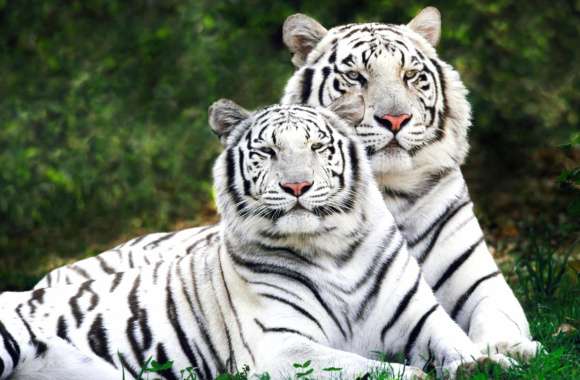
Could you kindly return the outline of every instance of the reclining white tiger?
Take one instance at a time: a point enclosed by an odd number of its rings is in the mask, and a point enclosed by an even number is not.
[[[471,113],[466,90],[457,73],[451,66],[439,59],[434,48],[440,36],[440,14],[435,8],[429,7],[420,12],[408,25],[376,24],[351,24],[327,30],[314,20],[304,15],[293,15],[284,24],[284,41],[294,54],[293,63],[299,67],[287,85],[283,102],[325,105],[346,92],[361,92],[368,107],[365,118],[356,129],[365,146],[385,201],[408,242],[411,254],[417,258],[428,282],[432,286],[440,303],[482,349],[515,354],[525,359],[535,355],[541,345],[532,341],[524,312],[500,272],[487,248],[460,169],[468,150],[467,133],[471,123]],[[170,233],[153,234],[135,239],[101,255],[52,271],[36,287],[53,286],[95,278],[162,260],[168,260],[214,243],[219,238],[217,225]]]
[[[251,114],[229,101],[216,102],[211,111],[211,125],[221,136],[226,148],[216,161],[214,175],[220,214],[220,242],[186,256],[87,282],[20,293],[7,292],[0,295],[0,380],[12,375],[17,379],[59,378],[120,379],[117,369],[124,368],[134,377],[149,356],[163,363],[171,358],[176,369],[194,366],[200,379],[209,379],[248,363],[254,374],[267,371],[275,378],[281,378],[298,361],[311,360],[313,368],[339,367],[346,379],[378,369],[390,369],[404,378],[423,376],[420,369],[399,364],[386,364],[363,357],[376,350],[391,353],[403,353],[411,365],[421,367],[432,357],[440,374],[448,372],[452,378],[461,364],[471,365],[481,356],[476,347],[440,306],[424,281],[417,263],[407,252],[405,242],[383,202],[361,144],[346,123],[355,124],[363,118],[364,104],[360,96],[345,96],[332,105],[333,112],[308,106],[272,106]],[[178,372],[171,368],[160,373],[165,379],[178,379]],[[506,357],[496,354],[493,359],[507,366],[510,362]],[[321,371],[316,376],[331,378],[333,373]]]

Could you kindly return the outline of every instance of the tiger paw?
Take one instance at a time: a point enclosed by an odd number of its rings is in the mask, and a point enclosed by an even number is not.
[[[488,343],[484,344],[480,344],[480,352],[485,355],[496,354],[501,354],[509,356],[523,362],[527,362],[536,356],[541,352],[545,352],[543,346],[538,341],[525,340],[517,342],[498,342],[491,344]]]
[[[505,369],[511,367],[517,363],[516,361],[502,354],[493,354],[495,355],[482,356],[476,359],[468,360],[457,360],[446,365],[443,369],[444,378],[449,379],[466,379],[470,378],[477,373],[484,373],[489,375],[489,377],[494,377],[493,374],[496,373],[498,367]]]
[[[412,380],[425,380],[429,379],[429,377],[424,371],[419,368],[410,366],[406,366],[405,371],[402,373],[398,375],[401,377],[396,377],[397,379]]]

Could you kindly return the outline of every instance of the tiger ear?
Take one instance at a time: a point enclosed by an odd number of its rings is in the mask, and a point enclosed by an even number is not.
[[[438,9],[430,6],[425,8],[418,13],[407,25],[409,28],[417,33],[427,40],[434,48],[439,41],[441,33],[441,15]]]
[[[347,93],[336,100],[327,107],[332,111],[350,126],[354,127],[360,124],[364,118],[365,110],[365,104],[363,96],[359,94],[355,94]]]
[[[227,99],[220,99],[212,104],[209,108],[208,112],[209,114],[209,123],[212,130],[220,139],[221,143],[225,145],[230,132],[238,125],[249,117],[250,113],[246,110],[232,101]]]
[[[312,18],[302,14],[295,14],[288,17],[285,21],[283,27],[283,40],[285,44],[293,54],[292,62],[297,68],[303,65],[308,55],[316,46],[321,39],[325,36],[328,31],[318,22]]]

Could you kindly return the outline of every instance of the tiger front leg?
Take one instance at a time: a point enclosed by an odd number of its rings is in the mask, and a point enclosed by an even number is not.
[[[312,371],[309,378],[324,379],[355,379],[374,372],[386,372],[398,379],[408,380],[415,379],[427,379],[426,375],[421,369],[396,363],[385,363],[365,358],[356,354],[335,349],[312,341],[304,337],[293,336],[289,334],[279,334],[279,336],[265,341],[261,346],[260,355],[262,359],[254,373],[258,374],[266,372],[270,374],[273,379],[282,379],[293,378],[299,372]]]
[[[474,302],[475,305],[471,311],[468,307],[459,317],[463,319],[469,319],[468,324],[468,328],[469,336],[478,347],[483,354],[504,354],[522,361],[527,362],[543,350],[541,343],[532,340],[528,332],[527,322],[523,327],[515,321],[513,316],[518,314],[518,310],[512,313],[506,313],[505,309],[510,309],[508,305],[498,305],[496,300],[483,296],[480,301]]]
[[[439,376],[452,379],[456,378],[458,371],[468,370],[481,361],[492,361],[504,367],[512,366],[513,362],[503,355],[495,354],[488,356],[484,355],[459,326],[451,319],[449,315],[437,302],[431,289],[424,279],[415,260],[411,259],[406,269],[406,273],[399,282],[397,291],[389,296],[389,301],[384,305],[391,315],[381,331],[381,339],[387,352],[402,352],[412,366],[422,367],[432,360]]]

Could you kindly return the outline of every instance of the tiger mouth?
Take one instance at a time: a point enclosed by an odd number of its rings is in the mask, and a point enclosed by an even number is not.
[[[397,138],[393,138],[383,149],[383,150],[387,149],[391,149],[396,148],[404,149],[399,143],[396,139]]]
[[[307,213],[312,214],[312,211],[303,206],[300,202],[296,202],[294,206],[287,211],[287,213]]]

